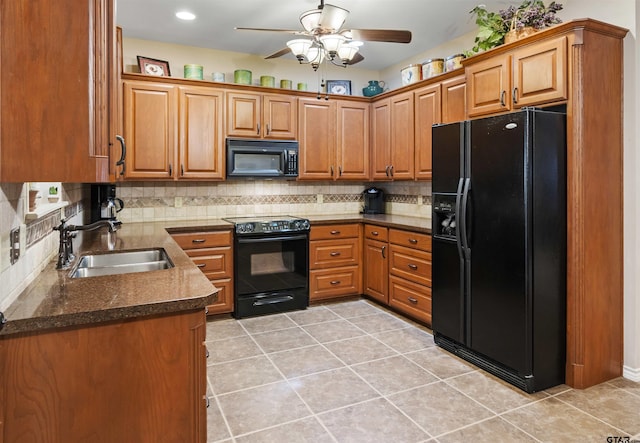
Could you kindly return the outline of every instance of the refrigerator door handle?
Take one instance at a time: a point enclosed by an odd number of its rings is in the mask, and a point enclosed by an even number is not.
[[[461,221],[460,214],[461,216],[461,202],[463,187],[464,179],[460,177],[459,181],[456,194],[455,212],[456,216],[458,225],[458,229],[456,229],[456,243],[458,251],[459,256],[461,259],[465,259],[462,243],[461,228],[460,220]]]
[[[466,178],[464,181],[464,188],[462,193],[461,214],[459,222],[462,248],[466,258],[469,259],[470,257],[470,251],[468,243],[467,220],[468,199],[471,186],[470,178]]]

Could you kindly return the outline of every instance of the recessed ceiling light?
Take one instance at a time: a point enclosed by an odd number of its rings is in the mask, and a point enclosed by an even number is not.
[[[193,20],[196,18],[195,14],[192,13],[187,11],[180,11],[175,14],[177,18],[184,20]]]

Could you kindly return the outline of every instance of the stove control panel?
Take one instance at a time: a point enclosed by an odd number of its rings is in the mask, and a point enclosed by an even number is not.
[[[306,219],[296,219],[294,220],[284,220],[240,222],[235,224],[235,232],[238,234],[264,234],[277,233],[300,232],[309,231],[310,227],[310,222]]]

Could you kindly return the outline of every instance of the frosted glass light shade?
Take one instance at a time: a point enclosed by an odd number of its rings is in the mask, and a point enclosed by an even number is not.
[[[322,11],[322,10],[319,9],[311,10],[302,13],[300,17],[300,21],[303,27],[307,32],[311,32],[313,30],[318,28]]]
[[[351,61],[359,49],[359,46],[352,43],[344,43],[339,47],[338,52],[338,57],[344,61]]]
[[[319,19],[319,26],[324,29],[334,32],[338,31],[344,23],[350,11],[333,5],[325,5],[321,12],[322,12]]]
[[[306,39],[295,39],[287,42],[287,45],[292,52],[296,57],[300,55],[306,55],[313,42],[312,40]]]
[[[327,52],[331,52],[336,53],[341,44],[347,39],[343,36],[338,34],[326,34],[328,35],[323,35],[318,38],[322,44]]]

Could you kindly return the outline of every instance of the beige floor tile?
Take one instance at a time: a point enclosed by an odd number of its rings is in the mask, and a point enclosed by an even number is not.
[[[248,335],[247,334],[238,321],[234,319],[224,319],[222,320],[218,320],[208,321],[206,325],[206,341],[213,341]]]
[[[371,334],[386,331],[397,330],[409,327],[410,325],[403,321],[386,313],[377,313],[377,314],[362,316],[349,319],[349,321],[356,325],[358,327]]]
[[[328,371],[298,378],[289,382],[300,396],[315,413],[318,413],[346,406],[379,397],[378,393],[359,377],[346,367],[334,370]]]
[[[389,400],[434,437],[443,434],[488,418],[495,415],[481,405],[473,401],[444,382],[440,381],[436,383],[388,396]]]
[[[631,380],[621,377],[612,380],[608,383],[618,388],[623,389],[636,395],[640,396],[640,382],[635,382]]]
[[[212,443],[230,438],[230,434],[219,407],[215,399],[216,398],[210,398],[210,404],[207,410],[207,441]]]
[[[640,397],[629,392],[618,388],[611,384],[604,383],[584,390],[572,390],[558,395],[557,398],[570,404],[631,435],[640,434]]]
[[[207,368],[207,373],[213,390],[217,395],[243,389],[249,388],[283,380],[283,377],[265,355],[213,365]]]
[[[315,345],[307,347],[279,352],[270,354],[270,357],[278,369],[288,378],[298,377],[344,366],[342,362],[335,357],[321,345]]]
[[[294,311],[287,314],[289,318],[299,325],[306,325],[320,323],[340,319],[340,317],[332,311],[324,306],[319,306],[317,307],[313,307],[300,311]]]
[[[217,397],[220,403],[221,409],[226,418],[232,433],[234,436],[256,431],[306,417],[310,415],[310,411],[299,398],[293,389],[285,382],[281,382],[246,390],[221,395]]]
[[[478,368],[438,347],[434,346],[417,352],[404,354],[408,358],[413,361],[425,369],[431,372],[438,377],[444,379],[477,370]]]
[[[388,358],[367,362],[352,366],[353,370],[382,394],[386,395],[424,385],[438,380],[438,379],[414,363],[402,356],[393,356]]]
[[[323,343],[350,338],[361,336],[367,334],[348,321],[343,319],[334,321],[318,324],[307,325],[303,327],[307,332],[320,342]]]
[[[621,435],[619,431],[587,414],[578,410],[554,397],[551,397],[504,414],[501,417],[539,440],[546,442],[596,442],[601,443],[606,441],[607,436]]]
[[[572,389],[571,387],[565,384],[561,384],[544,390],[543,392],[549,395],[556,395],[567,391]]]
[[[363,300],[358,300],[356,301],[350,301],[327,305],[325,306],[343,318],[349,318],[380,313],[380,309]]]
[[[240,359],[260,355],[263,353],[249,336],[245,336],[243,337],[237,337],[213,342],[206,345],[209,351],[209,357],[206,364],[211,364]]]
[[[422,330],[412,327],[389,331],[373,334],[374,337],[401,353],[411,352],[435,346],[434,340],[432,335]]]
[[[251,334],[279,330],[288,328],[292,328],[298,326],[284,313],[283,314],[267,315],[243,319],[239,321],[246,330]]]
[[[236,443],[277,443],[294,442],[333,443],[334,440],[321,424],[314,418],[306,418],[298,421],[288,423],[268,429],[236,438]]]
[[[468,396],[482,404],[492,411],[498,414],[532,402],[547,397],[547,394],[542,393],[528,394],[520,389],[513,386],[490,375],[483,371],[475,371],[457,377],[453,377],[446,380],[447,383]]]
[[[438,442],[443,443],[458,443],[463,442],[486,443],[536,443],[535,439],[498,417],[496,417],[471,426],[460,429],[449,434],[437,437]]]
[[[324,345],[339,358],[347,364],[355,364],[386,357],[397,355],[397,352],[380,342],[369,336],[363,336],[335,342],[327,343]]]
[[[408,442],[414,443],[430,439],[428,435],[384,399],[376,399],[341,409],[327,412],[319,415],[320,419],[340,443],[386,442],[401,443]]]
[[[255,340],[266,353],[268,353],[294,349],[311,345],[317,344],[316,340],[299,327],[294,328],[261,333],[251,335]]]

